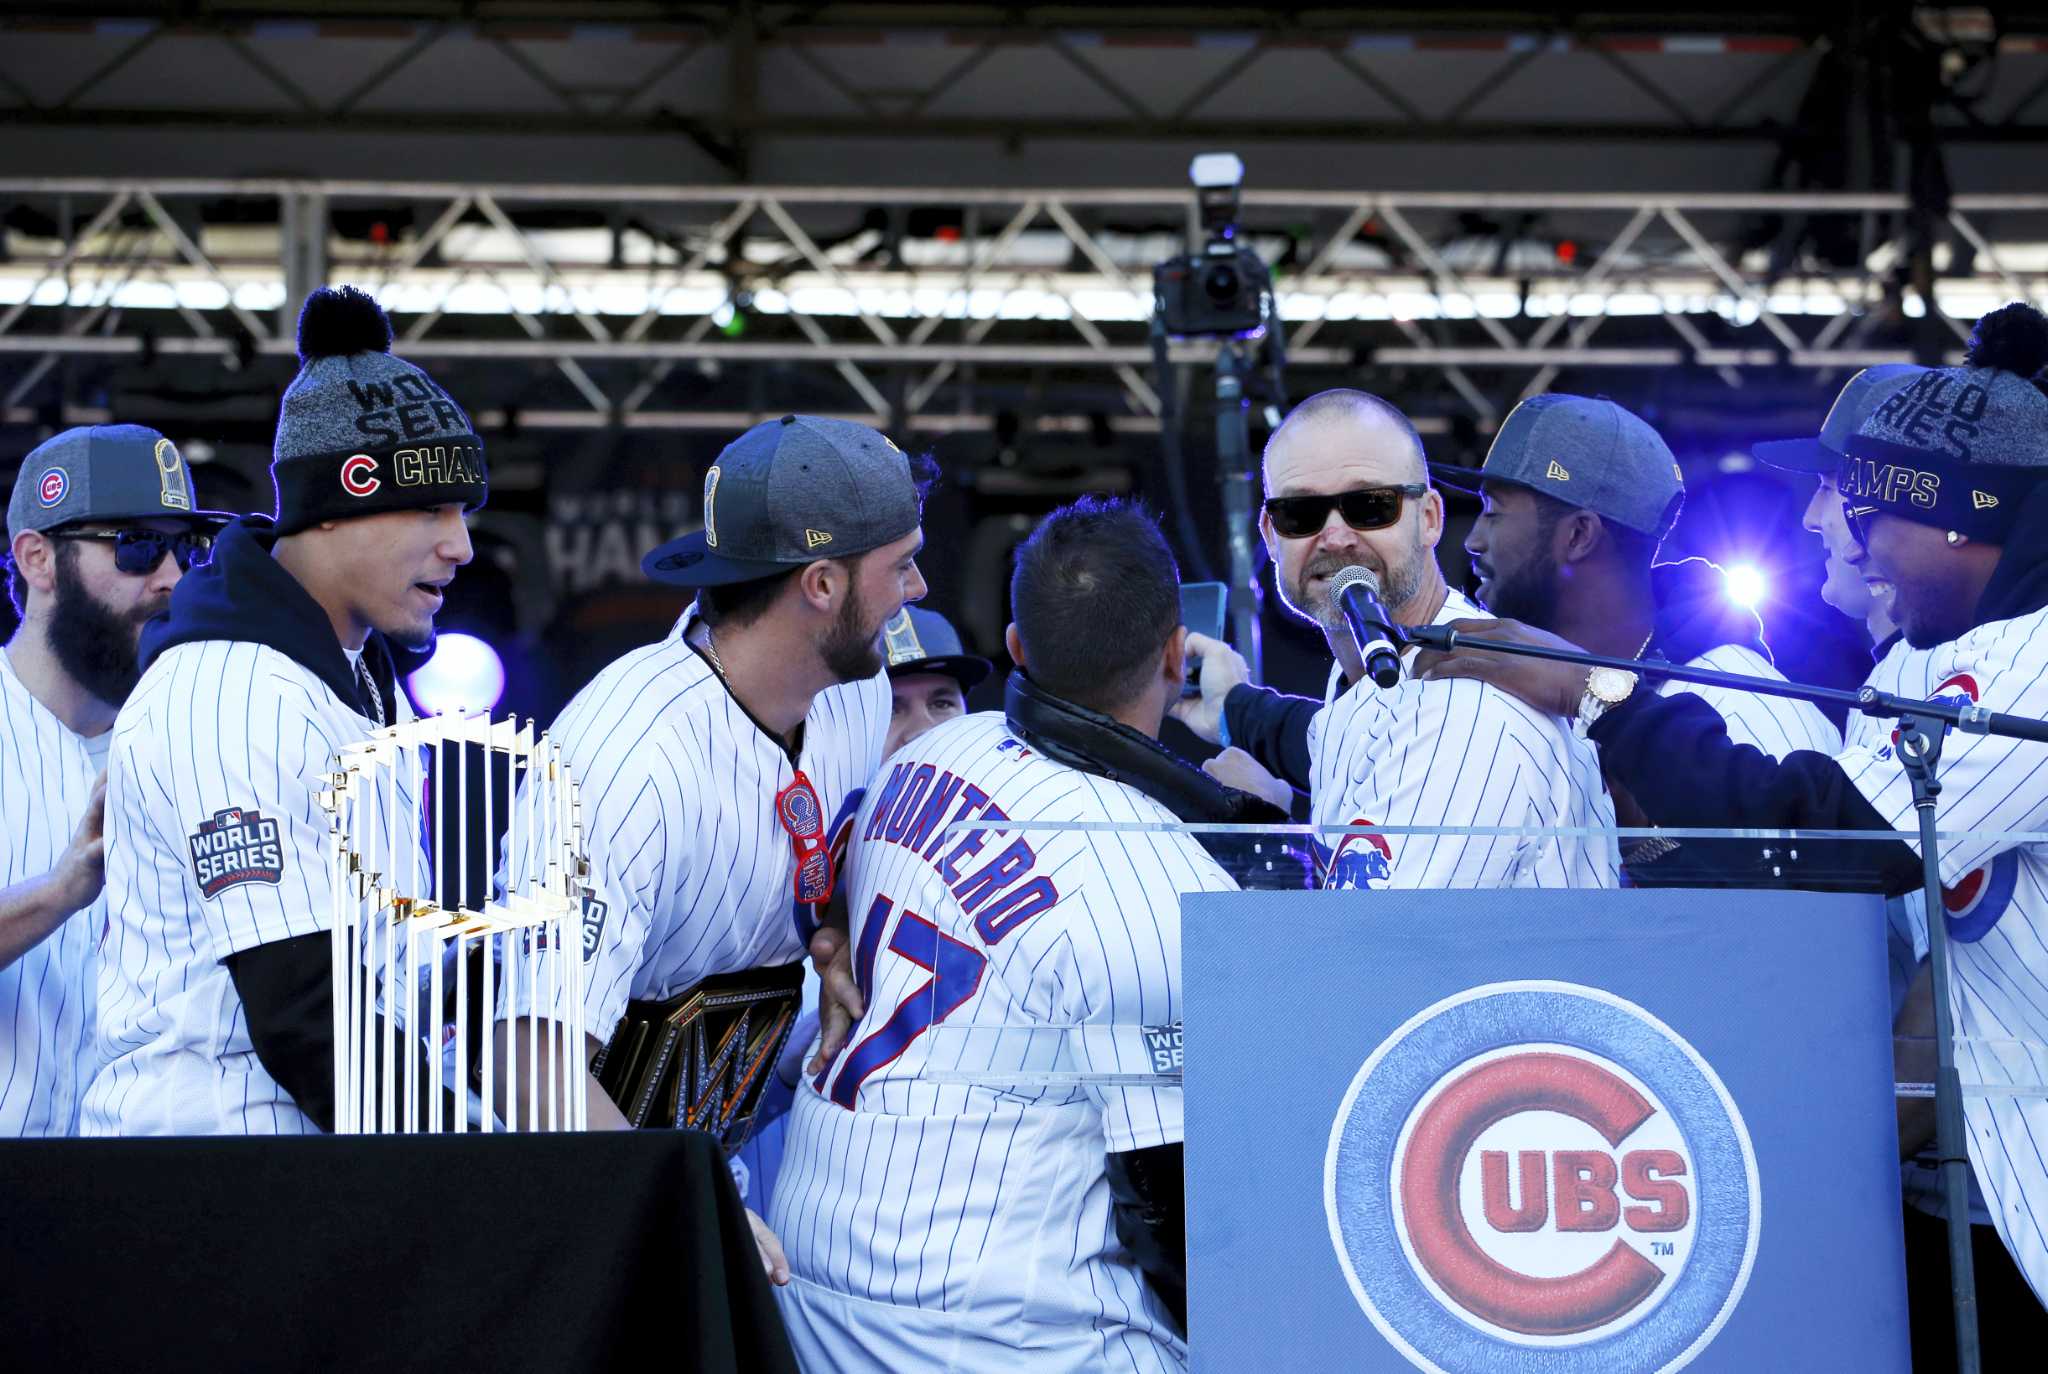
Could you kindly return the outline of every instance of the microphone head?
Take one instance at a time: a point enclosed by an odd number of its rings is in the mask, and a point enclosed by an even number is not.
[[[1368,567],[1353,564],[1339,571],[1330,582],[1330,594],[1333,599],[1339,598],[1352,586],[1362,586],[1377,599],[1382,593],[1381,583],[1377,575]]]

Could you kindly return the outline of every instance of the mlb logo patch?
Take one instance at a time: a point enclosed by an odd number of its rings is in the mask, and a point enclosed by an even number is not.
[[[53,508],[61,502],[68,493],[68,475],[63,468],[54,468],[43,475],[38,485],[38,502],[45,509]]]
[[[252,809],[228,806],[201,823],[188,840],[195,880],[205,898],[212,899],[228,889],[246,882],[280,883],[283,868],[280,824]]]

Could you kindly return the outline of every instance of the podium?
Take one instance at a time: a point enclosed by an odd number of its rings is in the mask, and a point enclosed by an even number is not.
[[[1494,890],[1192,894],[1183,904],[1190,1353],[1194,1371],[1487,1371],[1568,1374],[1845,1369],[1874,1374],[1909,1369],[1884,918],[1876,897],[1778,891]]]

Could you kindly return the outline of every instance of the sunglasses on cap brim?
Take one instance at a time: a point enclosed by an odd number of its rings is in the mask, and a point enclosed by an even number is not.
[[[210,560],[213,537],[210,533],[195,531],[165,532],[144,528],[123,528],[100,530],[54,530],[49,537],[112,543],[116,569],[128,575],[146,575],[157,569],[167,551],[173,556],[181,572],[188,572],[194,566],[202,566]]]
[[[1312,536],[1325,527],[1331,510],[1336,510],[1346,525],[1355,531],[1369,531],[1389,527],[1399,519],[1404,498],[1422,497],[1430,488],[1425,484],[1404,484],[1361,488],[1334,494],[1269,497],[1263,506],[1277,533],[1283,538],[1304,538]]]

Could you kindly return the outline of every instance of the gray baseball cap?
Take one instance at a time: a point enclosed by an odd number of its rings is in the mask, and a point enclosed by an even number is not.
[[[788,415],[754,426],[726,447],[706,474],[702,529],[654,548],[642,561],[643,572],[654,581],[690,587],[716,586],[765,578],[817,560],[854,556],[911,534],[921,522],[921,497],[904,453],[879,432],[855,422],[810,416]]]
[[[1432,477],[1452,488],[1475,493],[1484,480],[1513,482],[1661,540],[1676,523],[1683,501],[1683,476],[1669,447],[1650,425],[1611,400],[1552,393],[1523,400],[1503,421],[1480,469],[1448,469],[1432,464]]]
[[[8,537],[89,521],[108,522],[171,518],[215,527],[229,522],[231,514],[196,509],[190,469],[170,439],[154,429],[130,424],[77,427],[53,436],[26,455],[14,486],[8,508]]]
[[[883,627],[883,638],[890,678],[920,674],[938,674],[954,678],[965,691],[988,677],[994,668],[991,660],[967,653],[957,631],[944,617],[933,611],[906,605],[900,615]]]
[[[1833,477],[1847,454],[1847,441],[1885,400],[1928,370],[1914,364],[1885,364],[1862,369],[1844,385],[1824,420],[1818,436],[1757,442],[1751,446],[1751,455],[1762,463],[1783,469]]]

